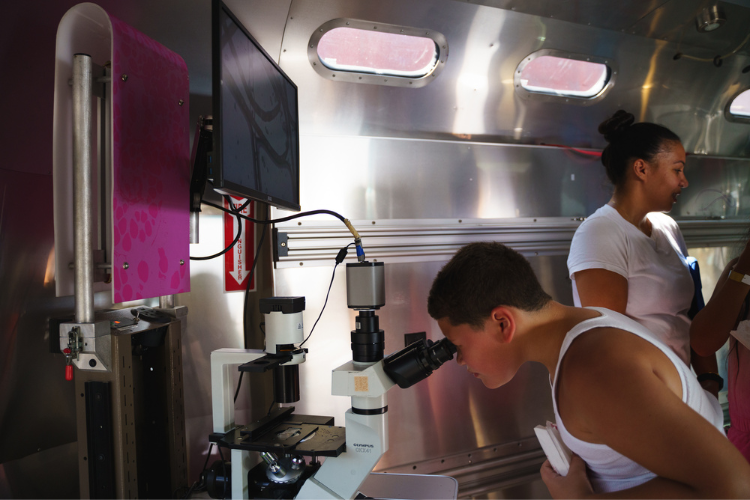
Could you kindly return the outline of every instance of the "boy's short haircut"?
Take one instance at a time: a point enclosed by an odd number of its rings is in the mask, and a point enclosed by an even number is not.
[[[491,242],[478,242],[463,246],[440,271],[433,282],[428,299],[428,313],[435,319],[447,318],[452,325],[468,324],[476,329],[482,328],[494,308],[501,306],[509,306],[526,311],[535,311],[541,309],[552,299],[541,287],[528,261],[516,251],[499,243]]]

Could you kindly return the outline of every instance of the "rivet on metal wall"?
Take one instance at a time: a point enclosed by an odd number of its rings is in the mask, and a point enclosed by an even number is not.
[[[184,265],[184,260],[182,259],[180,259],[180,265]]]
[[[121,77],[122,81],[127,81],[128,77],[128,75],[127,74],[123,74]]]
[[[181,106],[184,104],[184,100],[180,99],[178,102],[178,105]]]
[[[299,265],[302,266],[303,266],[303,262],[300,262]]]
[[[126,262],[124,262],[123,265],[123,269],[127,269],[129,268],[129,264]]]

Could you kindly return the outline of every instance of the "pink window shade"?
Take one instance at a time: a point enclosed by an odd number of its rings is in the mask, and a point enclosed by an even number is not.
[[[609,79],[609,72],[607,66],[603,64],[551,56],[541,56],[532,60],[522,69],[521,78],[521,84],[527,91],[565,96],[580,97],[593,97],[603,90]]]
[[[417,78],[425,76],[436,67],[438,56],[438,48],[431,38],[412,36],[350,28],[336,28],[325,33],[318,43],[317,52],[322,63],[327,67],[334,70]]]
[[[745,117],[750,117],[750,90],[746,90],[736,97],[732,102],[730,106],[730,114]]]

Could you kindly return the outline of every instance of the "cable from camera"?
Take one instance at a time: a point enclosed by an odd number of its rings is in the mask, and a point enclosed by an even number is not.
[[[314,331],[316,326],[321,318],[327,304],[330,292],[335,276],[336,269],[339,264],[344,260],[348,252],[348,248],[352,245],[355,245],[355,243],[350,243],[350,244],[342,248],[338,253],[335,259],[334,270],[333,268],[332,276],[323,306],[318,317],[315,322],[309,334],[308,335],[299,346],[300,347],[309,339]]]

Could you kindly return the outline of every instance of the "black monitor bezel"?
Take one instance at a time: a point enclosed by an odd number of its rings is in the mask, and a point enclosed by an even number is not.
[[[299,100],[298,87],[250,33],[225,4],[222,0],[212,0],[212,92],[213,114],[213,143],[212,160],[209,166],[214,188],[219,192],[256,200],[287,210],[300,211],[300,161],[299,138],[299,120],[298,120],[295,140],[297,141],[296,174],[296,200],[285,200],[223,179],[222,146],[222,128],[221,115],[222,111],[221,74],[222,67],[219,16],[222,9],[243,32],[255,46],[273,66],[294,88],[297,106],[297,113],[299,113]]]

